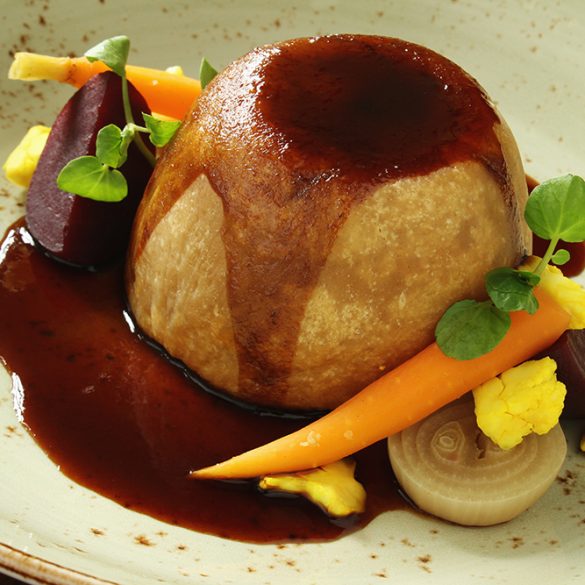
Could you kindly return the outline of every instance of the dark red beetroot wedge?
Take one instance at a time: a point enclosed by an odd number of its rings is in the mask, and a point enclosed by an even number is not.
[[[556,343],[542,353],[541,357],[547,355],[554,359],[558,364],[557,376],[567,387],[567,393],[563,415],[569,418],[585,418],[585,330],[567,330]]]
[[[130,147],[127,160],[121,169],[128,182],[128,196],[121,202],[115,203],[99,202],[64,192],[57,187],[56,180],[61,169],[71,160],[80,156],[95,154],[95,142],[98,131],[108,124],[113,123],[121,127],[125,125],[120,77],[111,72],[105,72],[92,78],[69,100],[56,119],[29,188],[26,212],[26,221],[31,234],[49,254],[65,262],[81,266],[98,266],[107,263],[124,254],[129,236],[134,214],[153,169],[133,143]],[[129,92],[135,120],[142,121],[141,112],[151,113],[145,101],[135,88],[130,85]]]

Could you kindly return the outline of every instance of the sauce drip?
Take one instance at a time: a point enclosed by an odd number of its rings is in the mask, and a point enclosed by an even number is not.
[[[22,386],[24,395],[20,410],[33,437],[68,477],[124,506],[197,531],[253,542],[332,539],[365,524],[383,510],[405,506],[397,493],[383,443],[357,455],[359,477],[368,491],[368,508],[364,516],[342,526],[330,521],[320,510],[302,499],[274,499],[258,493],[251,482],[229,483],[195,481],[187,478],[188,471],[223,459],[294,430],[303,422],[255,414],[207,393],[188,380],[181,371],[133,333],[125,318],[120,265],[98,273],[82,272],[54,262],[35,249],[21,221],[8,232],[3,245],[0,278],[0,357]]]

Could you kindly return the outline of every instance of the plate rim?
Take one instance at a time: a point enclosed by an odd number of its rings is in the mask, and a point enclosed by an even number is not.
[[[4,573],[17,579],[30,579],[24,582],[42,585],[123,585],[118,582],[102,579],[83,572],[68,568],[38,556],[14,548],[0,541],[0,573]]]

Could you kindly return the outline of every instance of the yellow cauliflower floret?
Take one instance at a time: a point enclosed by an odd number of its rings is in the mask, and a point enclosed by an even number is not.
[[[11,152],[3,166],[3,169],[8,180],[22,187],[28,187],[29,185],[50,132],[50,128],[42,125],[37,125],[30,128],[15,149]]]
[[[473,390],[477,423],[482,432],[503,449],[511,449],[522,441],[523,437],[533,432],[541,435],[547,433],[557,424],[562,411],[566,392],[565,385],[556,379],[556,362],[547,356],[540,360],[529,361],[508,370]]]
[[[564,276],[558,267],[551,265],[547,265],[541,276],[539,287],[549,294],[552,297],[571,315],[571,319],[568,329],[581,329],[585,328],[585,289],[573,280]],[[540,258],[531,255],[518,269],[529,270],[534,270],[540,261]]]
[[[342,517],[363,512],[365,508],[366,493],[362,485],[354,478],[355,462],[349,459],[345,459],[322,467],[306,471],[289,474],[281,474],[263,477],[258,484],[261,489],[302,495],[325,510],[331,517]]]

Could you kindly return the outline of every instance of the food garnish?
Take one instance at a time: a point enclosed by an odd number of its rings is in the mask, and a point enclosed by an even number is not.
[[[569,254],[565,249],[555,250],[559,241],[578,242],[585,240],[585,180],[571,174],[544,182],[534,189],[526,205],[525,218],[532,231],[542,238],[550,240],[548,248],[540,263],[531,271],[513,269],[508,267],[498,268],[488,273],[485,280],[486,289],[490,299],[486,301],[464,300],[457,302],[448,309],[438,323],[436,329],[437,344],[448,356],[461,360],[471,359],[490,352],[503,338],[510,326],[509,312],[523,310],[533,314],[538,306],[533,291],[548,263],[563,264],[569,260]]]
[[[476,424],[472,400],[467,396],[461,400],[448,405],[424,420],[389,438],[388,445],[390,460],[396,477],[411,499],[422,509],[441,518],[463,525],[486,526],[508,521],[524,511],[540,498],[554,481],[566,455],[566,441],[559,424],[545,435],[530,434],[520,445],[508,450],[501,449],[482,433]]]
[[[540,288],[545,291],[567,310],[571,316],[568,330],[579,330],[585,328],[585,289],[575,281],[565,277],[559,269],[551,265],[546,265],[544,269],[540,274]],[[535,256],[531,256],[524,261],[520,268],[523,270],[535,270],[542,265],[542,259]]]
[[[45,146],[50,131],[49,127],[42,125],[35,125],[30,128],[20,142],[9,155],[2,168],[8,180],[21,187],[28,187],[38,163],[38,161]]]
[[[365,510],[366,493],[363,487],[354,477],[355,461],[348,459],[344,459],[315,469],[289,474],[268,475],[261,478],[258,485],[261,490],[302,495],[320,507],[331,517],[340,518],[361,513]]]
[[[532,433],[543,435],[549,432],[558,422],[563,409],[566,388],[564,384],[556,379],[557,364],[550,358],[546,357],[539,360],[530,360],[506,371],[474,389],[473,394],[477,424],[483,433],[502,449],[508,450],[521,443],[524,437]]]
[[[209,84],[218,73],[216,69],[209,63],[205,57],[201,60],[199,75],[200,79],[201,89],[202,90]]]
[[[16,53],[14,61],[9,72],[9,78],[23,80],[55,79],[81,87],[93,76],[109,69],[122,79],[122,96],[126,125],[122,128],[110,123],[99,131],[96,141],[96,154],[77,158],[69,162],[58,177],[58,186],[65,191],[99,201],[118,202],[125,198],[128,192],[126,179],[119,170],[126,160],[129,144],[134,142],[151,165],[155,164],[154,156],[144,144],[140,134],[147,134],[152,144],[161,149],[172,139],[181,122],[171,116],[176,113],[177,94],[185,100],[190,107],[200,92],[218,73],[204,57],[201,63],[200,72],[201,82],[185,77],[181,68],[169,68],[166,72],[126,65],[131,44],[127,36],[118,36],[107,39],[87,51],[83,58],[59,58],[28,53]],[[158,99],[168,91],[173,97],[174,107],[164,107],[154,115],[142,113],[144,127],[135,123],[128,95],[128,79],[149,97],[150,101],[154,95]],[[32,177],[40,151],[35,159],[27,165],[27,171]],[[171,85],[172,78],[180,79],[181,92]],[[29,186],[18,181],[18,176],[11,172],[19,185]],[[183,117],[187,110],[181,109],[179,118]],[[185,80],[189,90],[185,93]],[[17,149],[16,153],[23,153]]]
[[[122,84],[122,94],[123,108],[126,125],[122,128],[112,123],[100,129],[96,139],[96,154],[83,156],[69,161],[59,174],[57,181],[59,189],[98,201],[111,202],[119,202],[127,196],[128,188],[126,180],[119,169],[127,159],[129,145],[133,142],[153,167],[155,163],[154,155],[144,144],[141,134],[148,134],[152,144],[158,147],[166,145],[179,127],[180,122],[157,119],[148,114],[143,114],[145,126],[140,126],[135,123],[129,98],[126,68],[130,45],[129,37],[119,36],[106,40],[87,51],[84,56],[91,62],[100,61],[120,77]]]
[[[125,69],[128,79],[145,98],[151,111],[179,120],[183,118],[201,92],[201,86],[198,80],[169,71],[126,65]],[[108,69],[107,65],[100,60],[91,62],[85,57],[54,57],[25,52],[16,52],[9,73],[9,79],[29,81],[42,80],[53,80],[70,84],[78,88],[88,81],[91,77]]]

